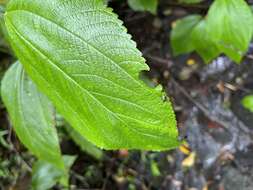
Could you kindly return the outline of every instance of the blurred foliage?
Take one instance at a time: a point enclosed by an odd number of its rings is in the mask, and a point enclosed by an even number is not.
[[[195,50],[200,54],[207,63],[209,62],[217,56],[222,53],[226,54],[230,58],[239,64],[248,49],[253,33],[253,16],[252,11],[249,5],[243,0],[233,0],[229,1],[219,0],[215,0],[209,9],[207,16],[202,18],[198,16],[191,15],[179,20],[176,24],[171,33],[171,41],[173,50],[175,55],[191,52]]]
[[[76,160],[76,156],[70,156],[64,155],[63,158],[65,166],[65,167],[67,171],[65,174],[62,170],[47,162],[43,161],[40,160],[34,163],[32,173],[33,174],[32,181],[32,189],[35,190],[47,190],[53,187],[56,183],[61,183],[59,184],[63,186],[62,187],[61,189],[68,189],[69,183],[68,184],[69,178],[68,174],[70,168]]]
[[[158,0],[128,0],[128,3],[131,8],[136,11],[148,11],[153,14],[156,14],[158,4]]]
[[[174,55],[176,56],[183,53],[188,53],[194,50],[194,45],[192,42],[191,38],[191,34],[194,28],[198,23],[201,19],[201,16],[199,15],[191,15],[189,16],[188,16],[175,22],[174,27],[171,33],[171,43],[173,50]]]
[[[245,96],[242,100],[242,105],[247,109],[252,112],[253,112],[253,95],[247,95],[249,96]]]

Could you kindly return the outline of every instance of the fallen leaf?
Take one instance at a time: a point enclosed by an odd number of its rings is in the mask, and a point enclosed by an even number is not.
[[[182,161],[182,166],[185,167],[192,167],[194,165],[195,161],[196,154],[197,153],[193,152],[191,154]]]

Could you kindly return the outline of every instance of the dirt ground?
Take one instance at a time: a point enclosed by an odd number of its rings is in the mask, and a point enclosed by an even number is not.
[[[172,1],[164,1],[160,4],[158,14],[155,16],[148,13],[134,12],[124,3],[116,1],[109,4],[119,15],[146,59],[151,71],[144,74],[150,78],[153,84],[162,84],[173,104],[177,117],[180,136],[189,143],[173,151],[162,152],[128,151],[124,150],[118,151],[104,151],[103,159],[97,160],[83,152],[68,138],[64,136],[64,132],[59,129],[62,142],[61,146],[64,154],[78,155],[78,158],[71,169],[70,176],[71,189],[95,189],[144,190],[149,189],[158,190],[253,190],[253,114],[242,107],[241,102],[242,97],[253,92],[253,43],[243,61],[240,65],[232,62],[225,56],[221,56],[208,65],[204,64],[198,55],[194,53],[173,58],[169,40],[169,35],[172,24],[176,19],[192,13],[205,14],[209,4],[208,2],[200,6],[180,6]],[[29,154],[25,148],[18,141],[10,126],[5,109],[1,102],[0,119],[1,128],[0,137],[0,182],[0,189],[26,190],[31,179],[30,168],[35,158]],[[9,51],[0,53],[1,76],[8,66],[14,59]],[[55,189],[60,189],[56,185]]]

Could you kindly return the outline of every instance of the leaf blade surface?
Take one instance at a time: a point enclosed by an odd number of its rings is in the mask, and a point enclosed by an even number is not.
[[[49,100],[44,95],[39,92],[37,88],[34,84],[28,77],[25,73],[22,66],[19,62],[15,62],[6,73],[2,82],[1,91],[2,96],[4,104],[7,108],[9,114],[15,131],[17,135],[23,144],[34,154],[39,158],[49,162],[53,164],[60,169],[64,169],[63,162],[61,155],[57,133],[54,124],[54,112],[53,107]]]
[[[49,1],[13,0],[9,4],[5,20],[11,39],[13,48],[30,76],[38,86],[52,101],[57,109],[74,128],[97,146],[108,149],[117,149],[121,148],[162,150],[178,146],[176,123],[174,114],[170,103],[161,101],[163,93],[147,87],[139,78],[139,71],[148,69],[143,58],[118,18],[110,9],[105,7],[102,1],[93,0],[87,1],[75,0],[68,1],[58,0]]]

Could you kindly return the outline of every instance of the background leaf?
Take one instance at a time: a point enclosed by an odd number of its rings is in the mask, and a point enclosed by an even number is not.
[[[2,82],[1,90],[3,102],[7,108],[9,114],[15,131],[17,135],[23,144],[34,154],[39,158],[47,161],[55,165],[59,168],[63,169],[63,162],[62,162],[58,139],[54,125],[53,108],[51,104],[46,97],[39,92],[33,82],[28,78],[23,69],[21,64],[17,63],[13,64],[6,73]]]
[[[239,63],[244,54],[247,50],[253,33],[253,19],[252,12],[250,8],[244,0],[215,0],[208,12],[207,21],[207,31],[210,39],[212,39],[219,46],[220,50],[228,56],[233,60]]]
[[[201,20],[194,28],[191,35],[191,39],[195,50],[199,53],[206,63],[207,63],[214,59],[215,58],[221,53],[217,45],[209,37],[207,33],[206,22],[205,20]]]
[[[252,112],[253,112],[253,95],[247,95],[249,96],[245,96],[242,101],[242,105],[247,109]]]
[[[158,4],[158,0],[128,0],[128,3],[131,8],[136,11],[148,11],[152,13],[152,14],[156,14]]]
[[[12,0],[9,4],[5,19],[13,48],[28,73],[38,86],[52,101],[60,113],[76,130],[98,146],[107,149],[118,149],[122,148],[135,149],[162,150],[178,146],[178,133],[174,113],[169,102],[163,102],[162,97],[164,93],[146,86],[139,78],[139,71],[149,69],[137,48],[135,44],[130,38],[122,24],[115,14],[100,1],[96,0],[85,1],[81,0],[69,1],[63,4],[61,0]]]
[[[60,183],[62,185],[66,188],[68,185],[68,175],[67,175],[53,165],[47,162],[40,160],[36,162],[35,162],[33,166],[32,175],[32,189],[35,190],[47,190],[53,187],[56,183]],[[76,156],[72,156],[64,155],[63,158],[65,167],[68,174],[68,172],[70,168],[73,164],[76,159]]]
[[[171,32],[171,43],[173,51],[173,52],[175,56],[184,53],[188,53],[194,50],[195,48],[193,42],[192,44],[191,34],[195,26],[198,24],[202,17],[199,15],[191,15],[177,21],[176,22],[174,27]]]

